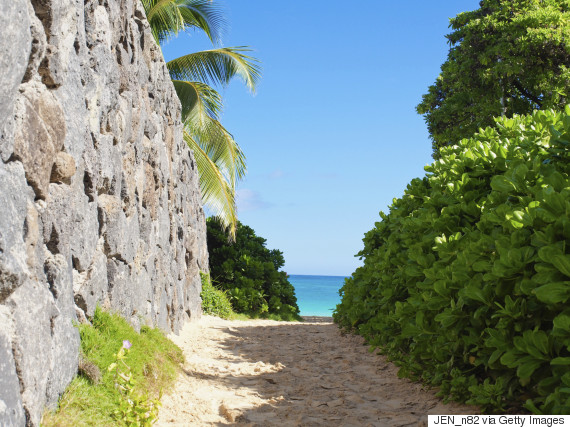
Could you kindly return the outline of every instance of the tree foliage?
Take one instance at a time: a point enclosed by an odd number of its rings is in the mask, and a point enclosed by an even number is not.
[[[388,215],[381,213],[382,220],[364,237],[364,249],[359,253],[365,264],[356,270],[341,290],[342,299],[334,314],[335,322],[362,335],[374,346],[381,349],[401,366],[401,373],[440,386],[443,395],[480,406],[487,411],[503,411],[512,406],[546,414],[570,414],[570,105],[565,112],[537,111],[531,115],[497,119],[497,126],[487,128],[456,145],[441,148],[441,158],[426,168],[426,177],[412,180],[401,198],[395,199]]]
[[[570,93],[570,0],[482,0],[477,10],[460,14],[450,20],[451,33],[446,36],[450,45],[447,61],[441,66],[441,73],[417,107],[418,113],[423,114],[432,140],[435,158],[440,148],[471,136],[480,129],[493,124],[493,117],[502,115],[525,114],[537,109],[563,109]]]
[[[188,54],[170,61],[166,64],[182,106],[182,119],[185,127],[184,140],[194,152],[198,170],[203,203],[212,211],[229,230],[230,239],[234,237],[237,221],[235,194],[237,181],[244,177],[246,169],[245,156],[229,131],[224,128],[220,121],[220,114],[223,108],[221,95],[210,85],[226,86],[235,76],[240,78],[253,93],[260,78],[260,68],[257,60],[246,54],[251,50],[245,46],[231,47],[219,47],[222,33],[227,24],[218,4],[210,0],[142,0],[153,35],[157,43],[161,43],[176,35],[181,31],[200,30],[204,32],[216,48]]]
[[[224,230],[219,220],[215,218],[207,218],[207,241],[209,253],[210,269],[210,274],[213,281],[218,287],[226,291],[230,297],[233,307],[237,312],[258,316],[265,316],[274,315],[285,320],[299,318],[299,310],[293,286],[289,283],[286,272],[280,271],[284,264],[284,258],[282,252],[275,249],[271,250],[266,248],[266,239],[256,235],[253,229],[238,222],[235,242],[229,244],[227,234]]]

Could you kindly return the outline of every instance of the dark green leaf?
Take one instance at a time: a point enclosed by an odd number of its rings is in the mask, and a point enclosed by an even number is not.
[[[536,296],[538,300],[543,302],[549,304],[565,303],[570,297],[570,282],[558,282],[545,285],[539,287],[534,289],[533,292]]]

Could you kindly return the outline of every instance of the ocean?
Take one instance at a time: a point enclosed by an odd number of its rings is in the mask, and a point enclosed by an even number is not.
[[[343,276],[324,276],[302,275],[288,275],[289,282],[294,286],[301,317],[302,316],[332,316],[332,311],[340,301],[338,290],[343,286],[345,277]]]

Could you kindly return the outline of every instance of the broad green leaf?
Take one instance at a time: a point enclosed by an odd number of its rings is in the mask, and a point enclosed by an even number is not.
[[[548,245],[550,246],[545,246],[539,249],[538,254],[541,260],[547,263],[552,263],[553,258],[557,256],[562,254],[562,253],[558,246],[552,245]]]
[[[570,297],[570,282],[557,282],[555,283],[547,284],[534,289],[533,293],[535,294],[538,300],[548,304],[552,304],[565,303]]]
[[[558,254],[554,256],[553,256],[551,260],[550,261],[558,270],[567,276],[570,277],[570,255],[566,255]]]
[[[491,181],[491,188],[496,191],[508,193],[509,192],[515,191],[516,189],[513,183],[507,178],[503,175],[496,175]]]
[[[548,337],[546,333],[541,330],[536,331],[526,331],[531,339],[532,343],[543,355],[547,355],[550,351],[549,346]]]
[[[570,333],[570,315],[566,314],[561,314],[554,318],[553,323],[554,327],[565,331]]]
[[[462,295],[474,300],[487,304],[487,300],[482,290],[482,289],[479,288],[475,286],[467,286],[460,291]]]
[[[561,192],[566,185],[567,187],[567,178],[566,178],[560,173],[556,171],[545,177],[545,182],[546,182],[552,186],[557,192]]]
[[[447,288],[446,287],[446,281],[444,280],[437,280],[433,285],[435,292],[442,296],[448,296],[449,292]]]
[[[498,349],[497,348],[491,355],[489,359],[488,364],[491,365],[500,358],[503,353],[504,352]]]
[[[515,350],[510,350],[505,353],[500,359],[501,363],[506,366],[510,368],[512,368],[517,367],[521,360],[520,353],[513,351]]]
[[[481,260],[480,261],[476,261],[472,266],[473,270],[477,272],[484,272],[488,271],[491,267],[491,266],[490,262]]]
[[[543,190],[544,203],[542,205],[547,207],[550,212],[554,215],[563,215],[565,212],[565,202],[564,198],[560,193],[556,193],[552,187],[548,187]]]
[[[523,294],[527,295],[531,295],[532,292],[539,284],[530,279],[523,279],[520,284],[520,289]]]
[[[526,379],[531,377],[535,370],[539,368],[544,361],[532,358],[533,357],[529,356],[522,358],[517,369],[517,376],[522,379]]]

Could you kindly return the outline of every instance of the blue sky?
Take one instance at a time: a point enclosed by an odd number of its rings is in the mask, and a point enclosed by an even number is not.
[[[398,2],[374,1],[348,2],[316,0],[283,3],[264,0],[233,0],[223,2],[230,28],[222,41],[224,46],[250,46],[262,64],[263,76],[256,95],[251,96],[239,79],[221,91],[225,106],[222,122],[243,149],[247,157],[248,175],[238,186],[238,214],[241,222],[250,226],[267,241],[268,248],[283,250],[286,262],[284,270],[290,274],[349,275],[362,263],[354,255],[361,250],[364,233],[373,228],[380,210],[386,211],[393,198],[401,196],[411,178],[425,175],[422,167],[431,162],[431,146],[423,118],[415,112],[415,107],[437,76],[449,50],[444,35],[449,33],[448,19],[461,12],[478,8],[478,0],[448,0],[432,2],[413,0]],[[209,47],[208,41],[198,32],[171,40],[163,49],[166,60]]]

